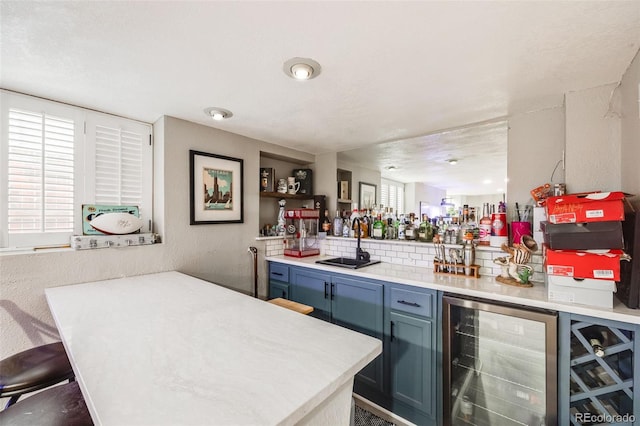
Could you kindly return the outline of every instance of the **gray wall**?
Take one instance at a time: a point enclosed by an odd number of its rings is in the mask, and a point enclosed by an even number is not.
[[[626,73],[619,88],[621,95],[620,97],[622,121],[621,126],[621,162],[622,184],[621,189],[626,192],[637,195],[634,199],[636,211],[640,211],[640,92],[640,51],[636,56]]]

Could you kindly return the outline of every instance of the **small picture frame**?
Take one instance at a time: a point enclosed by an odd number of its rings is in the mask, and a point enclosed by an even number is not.
[[[377,203],[376,197],[377,195],[377,187],[375,184],[371,184],[363,182],[359,182],[359,209],[362,210],[372,209]]]
[[[233,223],[243,223],[243,160],[225,156],[190,150],[190,225]]]

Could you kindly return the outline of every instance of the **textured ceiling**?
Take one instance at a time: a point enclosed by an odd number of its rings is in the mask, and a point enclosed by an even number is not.
[[[0,2],[1,38],[0,86],[6,88],[151,122],[169,115],[311,153],[340,151],[396,140],[429,140],[437,146],[439,138],[420,136],[562,104],[564,93],[619,81],[640,47],[640,1],[423,1],[349,2],[147,1],[127,2],[105,1],[5,1]],[[292,80],[283,74],[283,62],[296,56],[313,58],[322,65],[322,75],[305,83]],[[213,123],[202,111],[211,105],[230,109],[234,115],[229,121]]]

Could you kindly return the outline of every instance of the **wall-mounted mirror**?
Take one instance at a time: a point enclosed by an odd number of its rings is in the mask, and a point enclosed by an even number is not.
[[[501,120],[472,126],[468,126],[428,135],[371,145],[338,153],[338,161],[347,163],[379,171],[381,178],[407,184],[415,184],[419,187],[429,187],[438,189],[446,197],[459,202],[480,205],[484,202],[495,202],[504,198],[506,192],[508,129],[508,122]],[[434,204],[433,200],[416,199],[416,210],[420,201]]]

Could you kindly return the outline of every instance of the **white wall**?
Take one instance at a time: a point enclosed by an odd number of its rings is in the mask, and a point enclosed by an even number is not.
[[[380,193],[381,189],[380,183],[381,179],[380,172],[375,170],[363,168],[347,162],[338,161],[338,168],[351,171],[352,173],[352,200],[354,203],[358,203],[358,207],[361,208],[359,200],[359,183],[362,182],[376,185],[376,203],[380,205],[381,199]]]
[[[338,167],[337,164],[337,152],[316,155],[316,162],[312,166],[316,179],[314,185],[318,194],[322,194],[326,195],[326,204],[331,217],[333,217],[336,210],[337,196],[337,178],[336,171]]]
[[[621,113],[622,117],[621,122],[621,189],[628,193],[637,195],[634,199],[636,207],[640,212],[640,98],[640,52],[639,52],[624,75],[619,89],[621,94]]]
[[[616,111],[616,98],[613,94],[617,84],[610,84],[583,91],[567,93],[566,98],[566,184],[569,192],[581,192],[598,190],[607,191],[615,191],[620,190],[621,180],[621,125],[619,115]]]
[[[409,183],[405,185],[405,211],[408,213],[414,212],[418,218],[420,215],[420,202],[426,203],[430,205],[430,207],[439,207],[442,199],[446,197],[446,191],[423,183]]]
[[[562,151],[564,150],[565,128],[564,106],[557,107],[513,116],[509,118],[508,145],[508,163],[507,167],[508,175],[507,191],[508,211],[512,211],[516,202],[523,205],[531,199],[530,190],[550,181],[555,166],[562,158]],[[564,182],[564,174],[561,166],[559,166],[554,177],[554,182]]]

